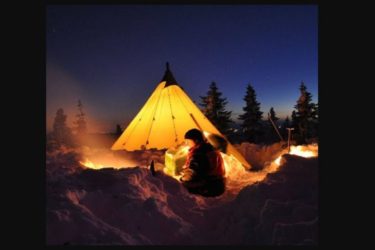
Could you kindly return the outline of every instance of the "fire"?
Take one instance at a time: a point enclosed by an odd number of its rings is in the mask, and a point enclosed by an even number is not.
[[[310,145],[304,146],[300,145],[296,146],[292,146],[291,145],[289,154],[294,155],[300,156],[305,158],[309,158],[318,156],[318,145],[316,144],[312,144]],[[277,168],[281,163],[282,155],[287,153],[287,151],[286,150],[282,152],[279,157],[276,158],[273,163],[276,164]],[[277,170],[277,169],[278,168],[274,169]]]
[[[97,160],[101,162],[102,163],[97,163],[92,161],[87,158],[83,161],[79,161],[79,163],[83,166],[87,168],[94,169],[99,170],[97,169],[108,168],[112,168],[116,169],[127,168],[132,167],[136,165],[135,163],[128,160],[120,159],[122,160],[110,158],[106,157],[108,158],[103,157],[105,158],[101,158]]]
[[[227,198],[233,198],[245,187],[264,180],[268,174],[277,171],[282,163],[283,155],[288,153],[288,149],[283,149],[276,155],[277,157],[272,161],[265,164],[263,169],[258,171],[249,171],[231,154],[220,153],[223,159],[225,170]],[[179,147],[167,150],[165,153],[165,159],[164,166],[162,163],[158,168],[163,171],[166,175],[170,176],[180,182],[181,173],[181,169],[185,163],[189,148],[185,145],[180,145]],[[308,158],[318,156],[318,146],[316,143],[311,145],[303,146],[291,146],[289,154]]]
[[[79,161],[80,164],[88,168],[95,169],[99,169],[104,168],[104,165],[100,164],[96,164],[91,161],[87,159],[83,161]]]
[[[289,154],[293,155],[297,155],[302,157],[309,158],[318,156],[318,146],[315,144],[311,145],[305,146],[298,145],[300,146],[291,146],[291,149]]]
[[[264,178],[267,173],[275,172],[281,164],[282,156],[287,153],[287,149],[284,149],[275,160],[265,167],[264,171],[257,173],[251,173],[245,169],[239,161],[231,155],[227,155],[223,153],[221,153],[224,162],[226,177],[232,180],[243,182],[251,182],[256,180],[258,181]],[[313,145],[301,146],[291,146],[289,154],[293,155],[297,155],[305,158],[314,157],[318,156],[318,144],[311,144]],[[175,160],[177,155],[180,157],[187,154],[188,147],[181,147],[177,152],[179,153],[174,155],[168,152],[167,153],[166,158],[174,158]],[[174,171],[175,167],[174,165],[171,169],[165,168],[163,170],[165,174],[169,175],[178,180],[181,175],[177,175],[177,173],[170,170],[173,169]]]
[[[280,155],[274,162],[279,166],[280,165],[282,156]]]

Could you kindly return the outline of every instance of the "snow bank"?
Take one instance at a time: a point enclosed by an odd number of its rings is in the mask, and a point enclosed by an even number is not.
[[[269,165],[272,161],[278,157],[280,153],[285,147],[285,143],[279,142],[280,143],[275,143],[271,145],[259,145],[251,143],[245,142],[240,144],[235,144],[234,146],[244,157],[248,161],[252,167],[252,170],[261,170],[265,166]]]
[[[228,189],[222,196],[206,198],[188,193],[178,181],[159,170],[156,176],[152,176],[149,170],[137,164],[121,169],[106,168],[98,170],[83,169],[78,162],[84,154],[89,157],[102,156],[107,159],[111,157],[123,157],[127,164],[145,162],[153,158],[159,163],[164,159],[164,152],[137,152],[132,155],[125,151],[120,155],[110,155],[106,149],[97,149],[88,148],[77,150],[62,149],[47,153],[47,245],[210,245],[297,244],[317,244],[317,226],[318,222],[317,207],[318,163],[317,158],[306,158],[290,155],[284,155],[279,170],[273,173],[267,172],[267,166],[261,171],[246,171],[234,159],[230,159],[232,171],[227,184]],[[258,147],[244,144],[239,147],[249,154],[244,156],[255,161],[267,160],[266,154],[278,150],[271,148],[260,147],[251,154],[250,148]]]
[[[244,188],[233,202],[226,204],[225,209],[228,216],[221,221],[217,234],[224,235],[218,240],[218,244],[259,244],[263,245],[294,244],[317,244],[318,240],[318,230],[317,226],[318,216],[318,158],[307,158],[291,155],[284,155],[281,166],[278,171],[267,175],[263,181]]]
[[[48,189],[47,238],[49,244],[63,244],[67,242],[71,244],[176,244],[182,243],[187,244],[195,241],[191,237],[195,226],[199,224],[204,215],[203,210],[210,204],[202,197],[191,195],[174,179],[159,172],[157,176],[152,176],[148,169],[137,167],[118,170],[110,169],[92,170],[88,169],[70,178],[69,184],[65,187],[60,187],[52,191],[53,187]]]

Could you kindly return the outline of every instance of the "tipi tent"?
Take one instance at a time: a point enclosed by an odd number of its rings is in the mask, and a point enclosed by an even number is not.
[[[145,104],[114,144],[111,149],[114,150],[127,150],[129,151],[154,148],[157,149],[163,149],[177,146],[184,141],[184,134],[190,129],[195,128],[224,137],[205,116],[182,89],[178,84],[169,68],[169,64],[167,62],[167,68],[164,76]],[[243,164],[246,168],[250,168],[250,166],[240,153],[228,142],[226,153],[233,156]]]

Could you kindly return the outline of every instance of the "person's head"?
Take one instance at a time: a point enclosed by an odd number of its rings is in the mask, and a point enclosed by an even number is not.
[[[204,142],[204,140],[203,135],[201,131],[197,129],[192,129],[186,132],[184,137],[186,142],[189,147],[192,147],[196,145]]]

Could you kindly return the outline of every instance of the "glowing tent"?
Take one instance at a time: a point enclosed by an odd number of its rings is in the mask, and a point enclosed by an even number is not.
[[[127,150],[129,151],[147,149],[163,149],[177,146],[184,142],[184,136],[187,131],[193,128],[196,128],[209,133],[218,135],[225,138],[205,116],[182,89],[177,83],[169,68],[169,64],[167,62],[167,68],[164,76],[145,104],[114,144],[111,149],[114,150]],[[243,164],[246,168],[250,168],[250,165],[236,149],[228,142],[225,153],[233,156]]]

